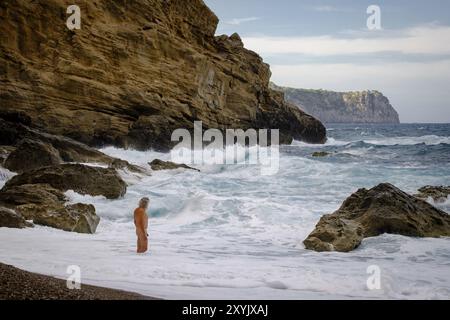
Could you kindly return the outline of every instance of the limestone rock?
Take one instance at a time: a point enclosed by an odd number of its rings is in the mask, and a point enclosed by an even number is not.
[[[426,186],[419,189],[419,193],[415,195],[417,197],[421,199],[426,200],[431,197],[434,201],[439,202],[443,202],[448,199],[448,197],[450,194],[450,186]]]
[[[0,228],[4,227],[9,228],[21,228],[30,227],[33,225],[29,223],[25,221],[25,220],[21,215],[10,209],[3,207],[0,206]]]
[[[384,233],[389,233],[415,237],[431,237],[450,236],[450,215],[432,206],[426,202],[411,196],[390,184],[385,183],[368,190],[362,188],[345,200],[340,209],[332,214],[323,216],[312,233],[305,239],[304,244],[307,249],[319,251],[333,251],[348,252],[358,247],[363,238],[377,236]]]
[[[5,184],[4,189],[8,189],[12,187],[28,184],[48,184],[57,190],[64,191],[72,190],[84,195],[88,194],[94,196],[104,196],[109,199],[116,199],[123,196],[126,192],[127,186],[114,169],[94,167],[78,164],[62,164],[60,165],[46,167],[25,172],[15,176]]]
[[[13,172],[23,172],[47,166],[60,164],[62,160],[58,152],[52,145],[29,139],[24,139],[19,143],[14,151],[7,158],[4,163],[4,167]]]
[[[48,184],[24,184],[22,185],[18,185],[6,187],[0,190],[0,204],[5,206],[14,208],[14,207],[22,205],[31,203],[41,205],[57,205],[66,202],[67,200],[65,196],[61,191],[56,189],[52,187]]]
[[[244,48],[238,35],[215,37],[218,19],[201,0],[151,0],[117,1],[102,0],[79,3],[82,15],[82,29],[71,32],[66,26],[68,3],[64,0],[40,1],[1,1],[0,8],[0,104],[4,112],[12,114],[11,121],[73,139],[92,146],[114,145],[121,147],[166,150],[172,147],[171,134],[177,128],[193,129],[193,120],[201,120],[204,128],[230,129],[267,128],[280,129],[282,142],[289,143],[294,139],[315,143],[323,143],[326,139],[326,130],[319,121],[279,99],[276,92],[269,89],[270,69],[257,54]],[[70,151],[64,153],[53,143],[65,162],[74,155]]]
[[[47,184],[24,184],[26,185],[11,186],[3,188],[0,192],[0,205],[13,209],[26,219],[31,220],[36,224],[55,228],[67,231],[82,233],[95,233],[97,227],[101,219],[96,215],[94,206],[83,204],[74,204],[66,205],[67,199],[63,193]]]
[[[37,129],[30,128],[23,114],[19,112],[6,112],[0,109],[0,145],[4,145],[0,149],[0,159],[4,153],[4,159],[15,150],[16,146],[24,140],[28,140],[37,141],[47,145],[57,150],[63,162],[99,163],[103,163],[112,166],[118,162],[122,163],[120,169],[126,168],[131,171],[136,172],[145,172],[142,168],[131,164],[126,161],[111,157],[93,148],[89,147],[82,143],[66,137],[50,134]]]
[[[200,170],[190,167],[185,164],[179,164],[168,161],[163,161],[159,159],[156,159],[149,163],[149,164],[154,171],[167,170],[172,170],[181,168],[186,169],[198,171],[200,171]]]
[[[16,207],[17,211],[28,220],[33,220],[34,223],[38,225],[46,226],[71,232],[94,234],[101,219],[96,215],[94,206],[85,204],[77,203],[79,204],[65,205],[49,205],[27,204]]]
[[[400,122],[398,113],[391,105],[388,98],[381,93],[377,91],[345,92],[335,92],[323,90],[297,89],[277,86],[272,83],[270,88],[283,92],[287,101],[295,105],[302,110],[307,113],[326,123],[394,123],[396,124]]]

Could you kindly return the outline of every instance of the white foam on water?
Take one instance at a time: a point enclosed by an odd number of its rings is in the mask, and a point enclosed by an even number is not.
[[[446,136],[426,135],[427,136],[409,137],[411,136],[401,137],[382,137],[375,139],[360,140],[346,141],[340,140],[330,137],[328,138],[326,143],[322,145],[314,145],[299,141],[295,140],[292,144],[293,146],[310,147],[322,148],[328,146],[344,146],[349,145],[353,143],[362,142],[369,144],[383,146],[390,146],[399,145],[408,146],[422,144],[429,145],[450,144],[450,137]],[[361,131],[361,135],[365,136],[370,134]]]
[[[420,144],[433,145],[446,144],[450,144],[450,137],[446,136],[426,135],[427,136],[411,137],[388,137],[380,139],[375,139],[365,140],[364,142],[371,144],[378,145],[384,145],[388,146],[395,145],[415,145]]]
[[[369,187],[388,180],[409,193],[426,184],[442,185],[447,177],[409,169],[390,169],[350,163],[330,163],[282,152],[280,160],[280,171],[274,176],[262,176],[258,166],[241,165],[200,165],[201,172],[182,170],[152,172],[152,176],[141,175],[132,179],[127,172],[120,173],[128,178],[129,185],[126,195],[122,199],[110,200],[103,197],[82,196],[72,191],[65,192],[70,201],[94,204],[101,221],[96,234],[90,235],[76,234],[39,226],[27,230],[0,229],[0,242],[9,244],[0,247],[0,261],[31,271],[55,276],[65,279],[67,265],[81,266],[83,283],[111,287],[169,299],[314,299],[347,299],[358,298],[381,299],[448,299],[450,295],[450,239],[420,239],[389,235],[366,239],[360,248],[350,253],[318,253],[306,250],[302,243],[322,215],[335,211],[350,194],[361,187]],[[150,252],[144,256],[135,254],[135,234],[133,222],[133,211],[142,196],[150,197]],[[154,159],[170,160],[170,155],[151,151],[144,152],[107,148],[102,151],[108,154],[148,168],[148,163]],[[371,265],[378,265],[381,271],[381,289],[372,291],[367,288],[367,268]],[[249,154],[241,154],[241,159]]]
[[[0,166],[0,189],[3,187],[6,182],[14,176],[17,174],[13,172],[12,172],[7,169]]]
[[[308,147],[313,147],[322,148],[325,146],[344,146],[350,143],[349,141],[345,141],[334,139],[336,138],[328,137],[326,143],[324,144],[311,144],[296,140],[294,140],[292,144],[293,146]]]

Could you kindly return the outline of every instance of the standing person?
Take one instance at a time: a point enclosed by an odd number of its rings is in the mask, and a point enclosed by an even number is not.
[[[137,241],[137,253],[143,253],[147,252],[148,248],[148,232],[147,234],[148,226],[148,218],[147,211],[149,204],[149,198],[145,197],[139,201],[139,206],[134,212],[134,221],[136,229]]]

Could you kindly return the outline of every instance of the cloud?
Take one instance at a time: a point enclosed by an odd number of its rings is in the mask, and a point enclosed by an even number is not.
[[[247,17],[245,18],[235,18],[231,20],[225,22],[226,24],[233,25],[242,25],[240,24],[256,21],[262,19],[259,17]]]
[[[342,10],[344,9],[329,5],[324,5],[320,6],[316,6],[312,8],[314,11],[323,12],[335,12],[344,11]]]
[[[326,35],[322,36],[300,37],[268,37],[264,36],[252,37],[245,37],[243,40],[247,48],[251,49],[264,55],[289,54],[300,54],[318,56],[347,55],[354,54],[370,54],[386,52],[394,52],[406,54],[450,54],[450,26],[445,26],[426,25],[406,29],[390,31],[370,31],[356,33],[352,36],[342,34],[337,36]]]
[[[262,55],[271,66],[272,74],[272,81],[280,85],[301,88],[319,88],[337,91],[348,91],[372,89],[381,91],[390,99],[393,105],[399,111],[402,122],[450,122],[450,92],[447,87],[450,82],[450,27],[434,23],[401,29],[376,31],[361,30],[357,31],[318,36],[273,37],[265,36],[242,37],[246,47]]]

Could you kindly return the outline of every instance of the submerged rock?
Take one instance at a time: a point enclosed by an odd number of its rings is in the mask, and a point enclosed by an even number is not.
[[[62,164],[60,165],[46,167],[25,172],[15,176],[5,184],[4,190],[17,186],[28,184],[48,184],[54,188],[63,192],[71,190],[84,195],[99,196],[104,196],[109,199],[116,199],[123,196],[126,193],[127,185],[113,168],[106,168],[94,167],[78,164]]]
[[[447,200],[449,195],[450,195],[450,186],[426,186],[419,189],[419,193],[415,195],[416,197],[421,199],[426,200],[431,197],[434,201],[439,202],[443,202]]]
[[[23,217],[28,220],[32,220],[36,224],[79,233],[95,233],[97,227],[101,219],[96,215],[94,206],[79,203],[75,204],[66,205],[67,199],[63,193],[47,184],[24,184],[26,185],[10,186],[6,187],[0,190],[0,204],[6,207],[12,208]]]
[[[326,157],[330,155],[332,154],[328,152],[315,152],[311,155],[314,157]]]
[[[167,170],[173,170],[181,168],[185,169],[194,170],[199,172],[200,170],[190,167],[185,164],[178,164],[173,162],[167,161],[163,161],[159,159],[156,159],[149,163],[149,164],[154,171]]]
[[[389,233],[415,237],[431,237],[450,236],[450,216],[446,213],[417,198],[406,193],[390,184],[385,183],[368,190],[362,188],[345,200],[340,209],[332,214],[323,216],[312,233],[303,241],[306,249],[318,251],[333,251],[348,252],[358,247],[364,238],[376,236],[385,233]]]
[[[15,212],[15,211],[8,208],[2,207],[0,205],[0,229],[1,227],[12,228],[19,228],[32,227],[32,224],[28,223],[21,215]]]
[[[13,172],[23,172],[38,168],[63,163],[59,153],[52,145],[38,141],[27,139],[23,139],[17,146],[15,150],[10,153],[4,163],[4,167]]]

